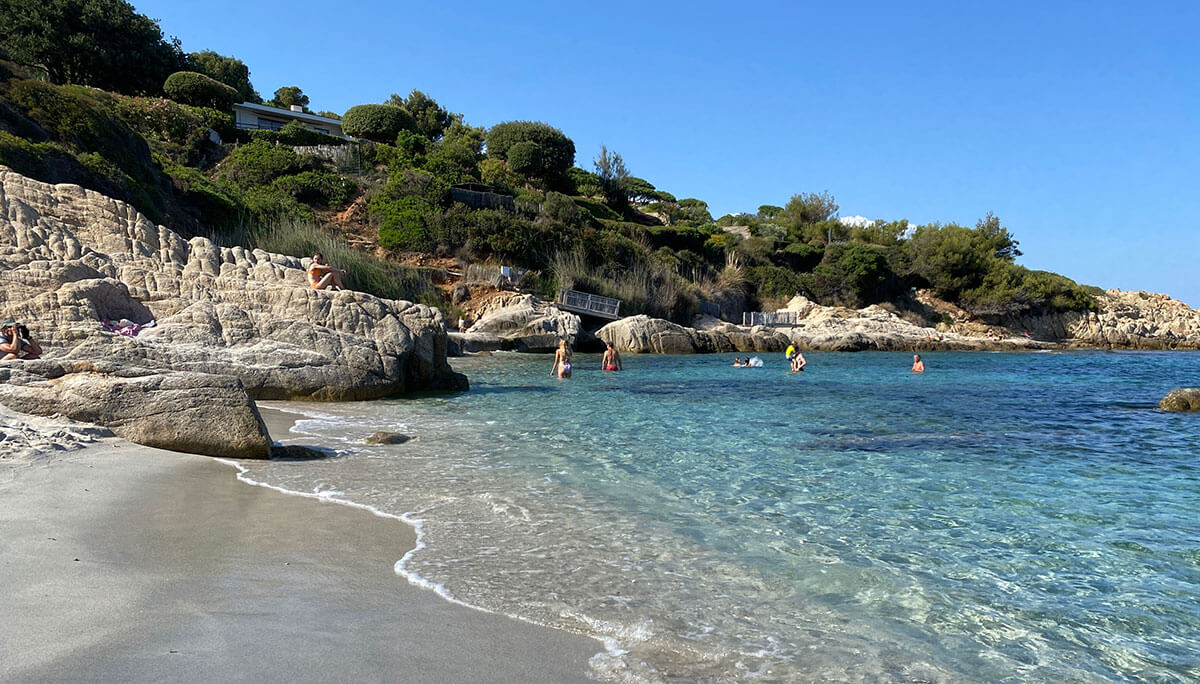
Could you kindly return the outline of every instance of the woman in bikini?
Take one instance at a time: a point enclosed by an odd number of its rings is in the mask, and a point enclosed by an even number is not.
[[[602,361],[602,368],[606,371],[616,371],[623,370],[622,363],[618,353],[613,346],[611,342],[606,342],[606,349]]]
[[[323,255],[319,252],[314,254],[308,270],[311,287],[318,290],[328,289],[333,290],[343,290],[341,277],[346,271],[325,264]]]
[[[571,374],[571,355],[567,341],[564,337],[560,342],[559,348],[556,351],[554,365],[552,368],[552,376],[556,375],[560,379],[570,378]]]

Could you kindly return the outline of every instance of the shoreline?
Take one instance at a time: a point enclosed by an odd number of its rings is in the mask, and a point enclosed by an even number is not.
[[[167,452],[107,438],[102,443],[52,457],[38,456],[0,461],[0,521],[7,590],[0,598],[0,647],[5,653],[0,680],[220,680],[309,678],[318,673],[367,681],[588,681],[588,660],[605,649],[601,641],[454,604],[396,574],[394,565],[417,545],[416,533],[409,525],[346,505],[330,506],[238,480],[227,465],[207,457]],[[279,435],[280,414],[270,418]]]

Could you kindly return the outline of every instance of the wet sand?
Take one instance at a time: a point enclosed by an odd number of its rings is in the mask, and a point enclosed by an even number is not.
[[[414,531],[403,523],[349,507],[292,496],[238,482],[234,468],[208,458],[150,449],[114,439],[61,455],[0,461],[0,570],[5,588],[0,594],[0,681],[260,681],[551,682],[587,681],[588,659],[603,649],[599,641],[455,605],[393,573],[393,564],[415,545]]]

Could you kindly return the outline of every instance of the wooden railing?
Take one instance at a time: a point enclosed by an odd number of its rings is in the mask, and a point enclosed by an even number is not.
[[[581,313],[615,320],[620,318],[619,310],[620,300],[572,290],[561,290],[556,303],[559,308],[577,313]]]
[[[800,319],[799,313],[794,311],[785,311],[781,312],[743,312],[743,326],[753,327],[751,326],[761,325],[770,327],[791,326],[797,325]]]

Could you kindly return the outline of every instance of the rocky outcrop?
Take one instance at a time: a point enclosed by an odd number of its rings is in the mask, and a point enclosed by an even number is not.
[[[176,451],[239,458],[268,458],[272,444],[255,404],[237,377],[193,372],[159,372],[106,362],[38,360],[0,365],[0,403],[10,409],[37,416],[63,416],[71,420],[105,426],[116,435],[139,444]]]
[[[468,351],[504,349],[531,352],[549,352],[554,350],[562,339],[577,340],[584,335],[579,317],[547,303],[532,295],[514,293],[508,296],[495,298],[478,312],[478,319],[462,336],[456,336],[456,340]],[[499,346],[494,346],[495,340],[499,340]]]
[[[1158,407],[1162,410],[1180,412],[1191,412],[1200,411],[1200,388],[1182,388],[1170,391],[1159,403]]]
[[[841,351],[885,350],[897,351],[947,349],[1023,349],[1046,348],[1054,345],[1022,337],[994,340],[943,332],[913,323],[881,306],[871,306],[858,310],[820,306],[802,297],[795,297],[785,310],[787,323],[772,327],[762,326],[744,327],[706,317],[699,318],[693,329],[666,321],[642,316],[629,317],[604,326],[596,333],[597,337],[613,344],[619,351],[641,353],[774,352],[785,350],[789,345],[808,350]]]
[[[1166,295],[1137,291],[1123,291],[1114,289],[1096,296],[1097,308],[1090,312],[1060,314],[1022,320],[1016,323],[1034,332],[1034,336],[1061,341],[1074,347],[1165,350],[1170,349],[1200,349],[1200,312]]]
[[[466,377],[452,371],[446,361],[447,339],[441,312],[415,303],[380,299],[365,293],[315,291],[306,286],[306,259],[254,250],[219,247],[203,237],[188,240],[152,222],[126,204],[74,185],[45,185],[0,167],[0,312],[28,324],[50,358],[66,361],[92,361],[166,374],[181,372],[236,378],[249,396],[258,398],[332,400],[376,398],[420,389],[466,389]],[[103,322],[118,319],[155,326],[128,337],[106,329]]]

